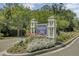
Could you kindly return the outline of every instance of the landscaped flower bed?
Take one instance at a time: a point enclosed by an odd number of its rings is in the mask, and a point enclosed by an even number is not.
[[[77,35],[79,35],[79,33],[77,32],[66,32],[68,33],[59,34],[61,35],[57,36],[57,40],[63,42],[65,42],[74,37]]]
[[[26,52],[27,44],[25,42],[21,41],[21,42],[14,45],[14,46],[7,50],[7,52],[12,53],[17,53],[15,54],[21,53],[25,53]]]
[[[30,42],[27,47],[27,52],[31,52],[42,49],[48,48],[54,46],[54,40],[53,39],[41,38],[39,39],[35,39]]]
[[[29,38],[31,37],[27,38],[26,37],[25,41],[21,41],[20,43],[14,45],[14,47],[12,47],[9,49],[8,50],[9,53],[16,53],[20,54],[21,53],[32,52],[43,49],[46,49],[54,46],[53,39],[49,39],[45,37],[33,37]],[[59,41],[64,42],[62,43],[69,41],[67,40],[71,39],[76,36],[79,35],[79,33],[77,32],[69,32],[61,34],[57,37],[57,41]]]

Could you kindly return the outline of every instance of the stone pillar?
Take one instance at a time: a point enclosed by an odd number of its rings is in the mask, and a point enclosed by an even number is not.
[[[56,43],[56,21],[54,17],[55,16],[52,16],[48,18],[48,25],[47,30],[48,32],[46,33],[48,33],[47,37],[54,40],[54,43]]]
[[[37,21],[34,19],[32,19],[31,22],[31,27],[30,32],[34,34],[35,36],[36,30]]]

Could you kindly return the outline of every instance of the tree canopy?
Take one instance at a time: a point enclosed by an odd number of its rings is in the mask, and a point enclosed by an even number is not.
[[[0,10],[0,32],[4,30],[6,33],[6,35],[9,34],[9,31],[6,30],[12,30],[10,29],[17,30],[17,35],[18,37],[21,31],[19,30],[26,30],[31,27],[29,27],[30,23],[30,21],[33,17],[34,18],[40,23],[47,23],[48,17],[53,16],[51,15],[55,16],[57,24],[57,29],[58,31],[63,30],[67,28],[68,28],[72,29],[71,28],[75,29],[73,28],[78,29],[79,27],[78,28],[79,24],[79,21],[76,15],[76,13],[75,13],[69,9],[68,9],[64,6],[66,5],[62,3],[58,3],[46,4],[40,8],[35,10],[31,10],[30,8],[25,7],[21,4],[15,3],[9,3],[5,4],[5,6],[1,9]]]

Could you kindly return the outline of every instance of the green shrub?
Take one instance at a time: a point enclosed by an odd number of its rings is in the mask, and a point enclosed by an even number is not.
[[[58,42],[59,41],[63,41],[61,42],[67,41],[67,40],[72,38],[76,36],[77,35],[79,35],[77,33],[73,32],[69,32],[61,34],[57,37]]]
[[[5,35],[1,33],[0,32],[0,37],[3,37]]]
[[[25,41],[26,45],[27,44],[33,40],[35,38],[33,37],[29,37],[31,38],[26,38]]]
[[[0,33],[0,38],[2,41],[4,34],[3,33]]]
[[[26,45],[28,44],[26,44],[22,41],[16,44],[12,47],[7,50],[7,52],[12,53],[25,53],[26,51],[27,46]]]
[[[26,38],[25,41],[25,43],[28,43],[29,41],[30,40]]]
[[[70,37],[70,35],[66,34],[62,34],[58,36],[57,39],[58,41],[62,41],[63,42],[69,39]]]
[[[59,41],[63,41],[64,39],[65,38],[61,35],[57,37],[58,42]]]

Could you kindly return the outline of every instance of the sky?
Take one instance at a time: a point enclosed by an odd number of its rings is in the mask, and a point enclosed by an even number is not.
[[[69,9],[70,9],[77,14],[78,19],[79,17],[79,3],[68,3],[67,5],[66,3],[66,8]],[[30,9],[34,10],[32,9],[36,9],[40,8],[45,4],[43,3],[26,3],[28,4],[24,3],[22,4],[26,7],[30,7]],[[3,8],[3,5],[5,4],[0,3],[0,8]]]
[[[79,18],[79,3],[74,3],[72,4],[67,4],[66,7],[76,13],[78,18]]]

